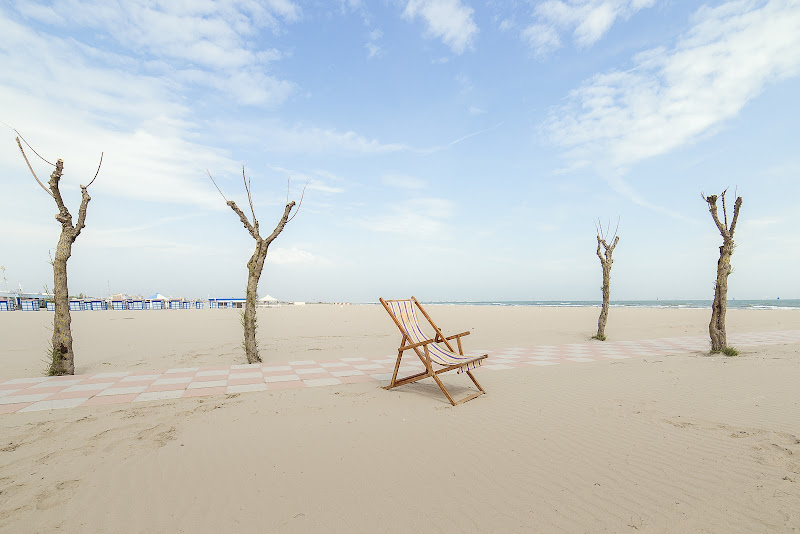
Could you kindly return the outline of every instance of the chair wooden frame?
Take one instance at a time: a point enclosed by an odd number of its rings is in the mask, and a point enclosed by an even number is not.
[[[469,335],[469,331],[446,337],[413,295],[410,299],[386,300],[380,297],[380,301],[402,334],[402,339],[390,384],[383,388],[387,390],[427,378],[433,378],[450,403],[454,406],[473,399],[486,393],[473,374],[472,370],[481,364],[488,354],[472,357],[466,357],[463,352],[461,337]],[[457,369],[467,374],[479,391],[460,400],[455,401],[437,375]],[[407,350],[413,350],[425,367],[425,371],[399,379],[397,377],[402,357]],[[422,339],[424,335],[417,322],[417,316],[413,311],[414,307],[420,311],[436,333],[432,339]],[[412,312],[404,317],[398,318],[391,307],[391,303],[410,303]],[[450,342],[453,338],[457,341],[458,352],[457,354]],[[447,347],[447,352],[437,344],[442,343]],[[443,367],[435,371],[433,364]],[[441,355],[447,356],[449,360],[442,360]]]

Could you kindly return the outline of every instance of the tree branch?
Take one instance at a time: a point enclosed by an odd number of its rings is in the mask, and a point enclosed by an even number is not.
[[[730,230],[729,228],[729,233],[731,237],[733,236],[738,217],[740,208],[742,204],[742,198],[738,196],[736,201],[735,201],[733,217],[731,223]]]
[[[207,173],[217,189],[227,204],[227,198],[226,198],[217,184],[208,170],[207,168]]]
[[[264,240],[268,245],[279,235],[287,223],[289,219],[289,215],[292,209],[295,205],[295,201],[292,201],[286,204],[284,212],[278,224],[271,234]]]
[[[87,188],[92,185],[93,181],[94,182],[98,175],[102,164],[103,158],[103,152],[101,152],[101,156],[99,164],[96,173],[93,178],[90,182],[86,187]],[[83,186],[82,189],[83,191]]]
[[[707,202],[709,206],[709,210],[712,216],[714,221],[720,232],[723,237],[725,237],[729,234],[727,228],[723,226],[719,219],[717,207],[716,203],[718,198],[717,195],[713,195],[706,197],[704,197]]]
[[[237,214],[239,215],[240,219],[244,226],[248,231],[251,235],[257,242],[261,240],[261,238],[257,230],[248,220],[246,216],[242,210],[238,207],[235,201],[227,201],[227,205]]]
[[[297,204],[297,209],[293,215],[287,220],[287,222],[291,221],[299,212],[300,208],[302,205],[303,200],[306,188],[310,181],[310,179],[309,179],[304,186],[304,187],[301,194],[301,198],[298,205]],[[287,205],[288,203],[288,190],[287,192]]]
[[[47,194],[53,197],[53,193],[49,190],[44,185],[40,180],[34,171],[24,151],[20,142],[20,138],[18,136],[16,139],[18,145],[27,164],[30,171],[39,185],[44,189]]]
[[[82,198],[78,214],[78,220],[75,226],[73,236],[73,241],[76,239],[85,225],[85,221],[88,203],[91,199],[88,193],[88,186],[81,186]]]

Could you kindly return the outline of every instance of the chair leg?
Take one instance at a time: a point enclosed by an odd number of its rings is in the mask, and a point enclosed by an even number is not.
[[[451,404],[453,407],[457,404],[449,393],[446,389],[444,385],[437,375],[434,373],[432,376],[436,382]]]
[[[485,393],[485,391],[482,387],[478,382],[475,377],[472,373],[471,370],[467,370],[466,372],[476,386],[480,391],[481,393]]]

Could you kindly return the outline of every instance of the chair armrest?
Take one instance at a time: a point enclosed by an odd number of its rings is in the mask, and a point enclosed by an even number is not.
[[[410,349],[416,348],[422,346],[429,345],[427,344],[435,343],[435,340],[431,339],[428,339],[417,343],[404,346],[399,348],[400,351],[404,351]]]
[[[446,340],[450,340],[464,336],[469,335],[470,333],[470,331],[466,331],[461,333],[450,336],[445,338]]]

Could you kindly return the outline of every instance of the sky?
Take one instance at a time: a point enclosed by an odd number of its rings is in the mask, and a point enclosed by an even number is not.
[[[413,295],[426,301],[601,300],[602,269],[596,254],[598,220],[606,234],[619,234],[611,277],[611,300],[712,299],[721,238],[702,196],[726,191],[730,218],[735,194],[744,198],[736,230],[729,299],[799,298],[800,233],[795,219],[800,209],[800,1],[568,0],[191,0],[10,0],[0,4],[0,257],[9,288],[34,292],[53,285],[50,259],[60,232],[55,203],[32,178],[15,142],[15,128],[44,159],[65,161],[61,190],[75,219],[80,201],[80,185],[89,183],[103,154],[99,175],[91,187],[86,223],[68,263],[70,293],[103,297],[116,293],[201,297],[243,297],[254,241],[209,179],[210,172],[226,197],[248,211],[242,168],[251,181],[254,207],[264,237],[272,231],[288,200],[303,201],[298,213],[270,247],[258,291],[282,300],[370,302]],[[53,168],[27,151],[38,176],[45,182]]]

